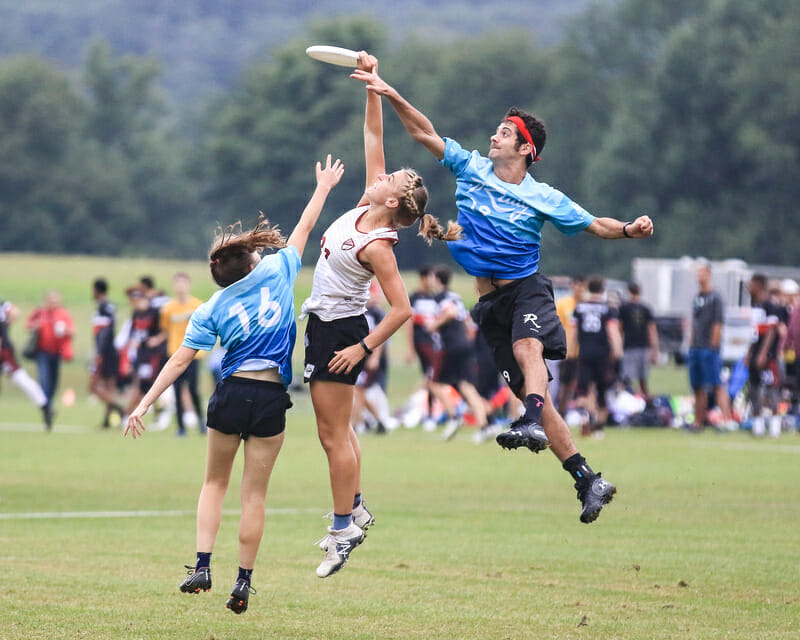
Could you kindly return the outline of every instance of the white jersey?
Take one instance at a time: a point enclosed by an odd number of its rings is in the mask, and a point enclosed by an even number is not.
[[[386,227],[364,232],[358,230],[358,222],[370,207],[366,205],[348,211],[331,224],[323,236],[321,243],[321,252],[314,272],[311,296],[303,303],[302,310],[303,317],[312,312],[322,320],[327,322],[337,319],[361,315],[365,312],[369,294],[370,281],[374,274],[359,262],[358,256],[362,249],[375,240],[384,239],[396,244],[398,240],[396,229]]]

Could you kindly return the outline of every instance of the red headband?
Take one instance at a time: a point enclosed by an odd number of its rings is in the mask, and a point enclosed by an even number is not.
[[[537,161],[537,150],[531,135],[526,126],[522,118],[518,116],[509,116],[506,120],[515,124],[518,130],[526,141],[533,147],[532,157],[533,161]]]

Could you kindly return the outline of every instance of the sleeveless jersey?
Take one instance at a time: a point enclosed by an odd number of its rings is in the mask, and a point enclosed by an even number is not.
[[[221,375],[223,379],[238,371],[251,371],[279,367],[284,387],[291,383],[291,357],[296,335],[293,286],[302,264],[296,247],[290,246],[264,257],[247,276],[217,292],[192,313],[182,345],[193,349],[212,350],[219,336],[221,346],[227,350],[221,365]]]
[[[338,319],[362,315],[365,311],[369,295],[370,281],[374,274],[358,261],[358,256],[362,249],[374,241],[384,239],[396,244],[398,240],[396,229],[386,227],[364,232],[358,230],[358,222],[368,209],[368,204],[348,211],[330,225],[323,236],[321,243],[321,252],[314,271],[311,295],[304,303],[302,309],[303,316],[313,313],[326,322]]]
[[[475,151],[467,152],[453,139],[445,138],[445,151],[441,164],[451,170],[456,178],[456,196],[459,223],[463,229],[463,239],[446,243],[454,258],[471,276],[522,279],[538,271],[542,227],[548,220],[564,235],[573,235],[589,226],[595,218],[561,192],[546,184],[538,182],[528,173],[520,184],[507,183],[499,179],[494,172],[492,162]]]

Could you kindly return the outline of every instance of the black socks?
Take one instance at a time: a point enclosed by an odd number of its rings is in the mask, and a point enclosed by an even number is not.
[[[539,424],[541,424],[541,417],[544,404],[544,398],[537,394],[528,394],[525,399],[525,418],[534,421]]]
[[[592,479],[596,475],[586,462],[585,458],[581,454],[577,453],[564,461],[562,465],[565,470],[568,471],[576,482],[582,484],[587,481]]]

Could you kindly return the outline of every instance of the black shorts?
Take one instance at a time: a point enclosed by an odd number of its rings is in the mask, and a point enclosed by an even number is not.
[[[562,385],[568,385],[577,380],[577,358],[565,358],[560,364],[558,369],[559,381]]]
[[[100,354],[100,355],[96,370],[96,374],[101,378],[108,379],[114,379],[119,377],[120,361],[119,353],[115,350],[109,350]]]
[[[435,380],[439,375],[439,371],[442,364],[442,350],[436,347],[433,342],[420,342],[414,341],[414,348],[419,359],[423,374],[427,380]]]
[[[616,381],[616,374],[613,364],[608,357],[590,357],[586,358],[578,357],[578,377],[577,392],[579,396],[585,396],[588,392],[590,385],[594,384],[596,388],[598,406],[602,408],[606,406],[605,396],[608,389]]]
[[[477,365],[472,351],[466,350],[452,351],[442,350],[442,361],[441,368],[438,375],[434,380],[439,383],[446,384],[457,387],[460,382],[464,381],[474,384],[477,374]]]
[[[566,337],[564,329],[556,313],[551,280],[540,274],[536,273],[523,279],[515,281],[481,297],[473,310],[473,315],[492,350],[497,367],[515,394],[519,395],[524,385],[524,377],[513,353],[513,343],[525,338],[536,338],[544,346],[543,357],[550,360],[562,360],[566,355]],[[548,370],[548,379],[552,378]]]
[[[218,383],[208,405],[207,426],[223,434],[237,435],[245,441],[249,436],[268,437],[278,435],[285,430],[285,411],[292,406],[289,396],[282,384],[231,376]]]
[[[308,317],[305,338],[304,381],[331,381],[354,385],[365,364],[366,355],[349,373],[333,374],[328,369],[328,364],[334,356],[335,352],[358,343],[369,334],[369,328],[365,315],[348,317],[327,322],[312,313]]]

